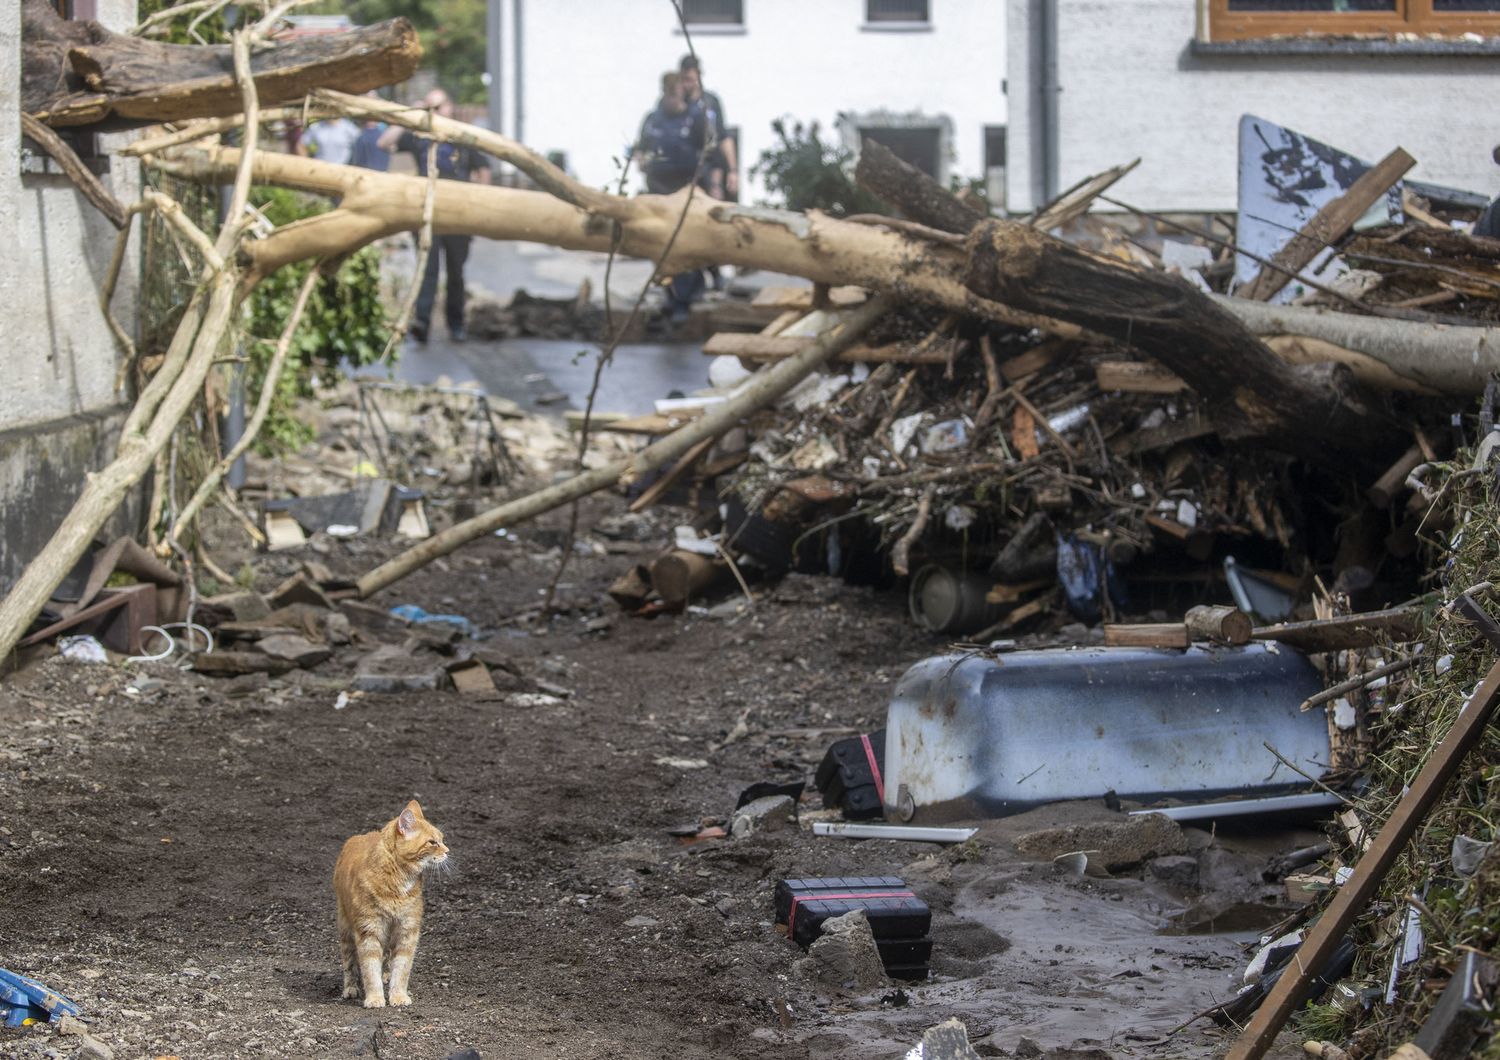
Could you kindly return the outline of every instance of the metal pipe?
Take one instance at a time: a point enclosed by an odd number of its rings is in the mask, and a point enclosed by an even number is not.
[[[524,49],[523,16],[524,0],[514,0],[513,15],[514,61],[515,84],[513,93],[515,106],[515,125],[513,138],[520,143],[525,143],[524,114]]]
[[[503,5],[497,0],[492,0],[486,7],[487,40],[486,45],[486,64],[489,77],[487,88],[487,98],[489,126],[495,133],[504,134],[502,105],[504,101],[503,84]]]
[[[1041,177],[1044,203],[1055,199],[1060,190],[1059,164],[1059,94],[1061,90],[1058,75],[1058,0],[1040,0],[1038,33],[1039,57],[1039,104],[1041,131]]]

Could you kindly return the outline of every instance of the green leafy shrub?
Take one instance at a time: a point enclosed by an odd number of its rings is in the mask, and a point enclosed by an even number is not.
[[[823,142],[817,121],[805,125],[795,121],[789,129],[785,119],[779,119],[771,124],[779,140],[778,146],[763,151],[751,174],[763,176],[767,187],[786,209],[801,211],[816,209],[838,216],[872,212],[887,213],[888,209],[880,200],[855,184],[849,173],[853,160],[853,154],[841,146]]]
[[[312,428],[291,414],[297,400],[312,395],[315,378],[330,379],[346,369],[375,363],[383,352],[390,327],[380,295],[380,258],[378,249],[370,245],[352,254],[313,290],[277,383],[271,410],[256,445],[264,453],[297,448],[312,440]],[[313,262],[302,262],[285,266],[264,280],[251,295],[246,326],[247,402],[253,404],[264,385],[266,371],[297,294]],[[327,211],[327,202],[281,188],[255,188],[251,200],[277,226]]]

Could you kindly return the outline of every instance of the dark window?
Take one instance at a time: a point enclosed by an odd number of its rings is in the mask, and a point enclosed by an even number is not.
[[[939,178],[940,148],[940,130],[936,127],[861,127],[858,131],[861,140],[868,138],[891,150],[896,156],[935,178]]]
[[[1401,33],[1455,37],[1467,33],[1500,35],[1500,0],[1209,0],[1210,36],[1214,41],[1312,35],[1325,36],[1349,35],[1386,36]]]
[[[997,167],[1002,167],[1006,166],[1007,140],[1007,126],[985,126],[984,131],[984,166],[986,170]]]
[[[871,22],[929,22],[929,0],[866,0],[866,21]]]
[[[743,0],[682,0],[682,9],[684,20],[690,24],[706,24],[739,25],[743,24]]]

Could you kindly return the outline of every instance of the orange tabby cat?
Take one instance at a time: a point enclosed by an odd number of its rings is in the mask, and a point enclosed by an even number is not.
[[[383,964],[389,968],[389,1005],[409,1006],[408,980],[420,934],[423,909],[421,874],[427,868],[442,864],[449,855],[441,831],[428,822],[415,799],[381,829],[347,839],[335,866],[333,882],[337,903],[337,922],[344,977],[342,998],[359,998],[362,977],[364,1008],[384,1007],[387,1002],[382,983]]]

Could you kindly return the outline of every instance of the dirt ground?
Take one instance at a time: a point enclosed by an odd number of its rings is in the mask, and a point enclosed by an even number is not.
[[[727,815],[747,784],[808,778],[833,738],[878,728],[895,679],[943,643],[914,629],[899,598],[827,579],[789,576],[748,611],[725,608],[646,620],[622,616],[602,593],[639,547],[593,536],[566,578],[562,614],[538,625],[535,606],[557,563],[557,520],[479,543],[397,585],[373,601],[467,614],[538,695],[477,702],[451,691],[361,696],[335,709],[358,651],[345,650],[313,672],[226,681],[159,666],[122,670],[49,658],[0,683],[0,965],[39,979],[77,1001],[92,1033],[120,1056],[444,1057],[468,1047],[487,1057],[901,1058],[935,1022],[959,1016],[982,1056],[1210,1056],[1228,1040],[1203,1022],[1163,1040],[1177,1023],[1235,991],[1251,934],[1180,934],[1167,929],[1195,897],[1141,873],[1100,880],[1020,857],[1009,841],[1043,825],[1110,815],[1102,805],[1064,805],[983,826],[966,847],[819,838],[800,828],[683,845],[667,829]],[[340,999],[329,874],[342,839],[386,821],[415,796],[452,847],[451,870],[428,883],[427,920],[412,979],[413,1007],[371,1011]],[[772,930],[771,889],[784,876],[901,874],[934,909],[932,979],[855,995],[810,982],[795,965],[803,953]],[[1196,833],[1223,878],[1244,882],[1273,854],[1306,842],[1307,833],[1281,832],[1233,843]],[[40,1027],[0,1034],[0,1055],[78,1056],[80,1040]],[[393,545],[325,542],[315,557],[341,573],[361,572]],[[360,614],[354,623],[369,643],[403,636]],[[260,560],[266,586],[300,557],[285,554]],[[610,497],[593,503],[585,525],[621,505]]]

